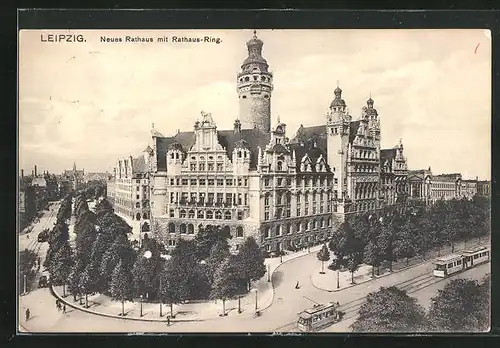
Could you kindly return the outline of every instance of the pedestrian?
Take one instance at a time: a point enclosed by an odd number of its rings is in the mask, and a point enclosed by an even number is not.
[[[297,281],[295,288],[295,289],[299,289],[300,288],[299,283],[299,281]]]
[[[59,305],[60,307],[59,300],[59,299],[56,299],[56,307],[59,311]]]
[[[66,306],[67,305],[63,304],[63,308],[62,311],[63,309],[63,314],[66,314]]]
[[[27,239],[29,239],[29,234],[27,234]]]
[[[29,308],[27,308],[25,313],[26,319],[26,321],[28,321],[30,317],[30,312]]]
[[[167,319],[167,326],[170,326],[170,316],[168,316]]]

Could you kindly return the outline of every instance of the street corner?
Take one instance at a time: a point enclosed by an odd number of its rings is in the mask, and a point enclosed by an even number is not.
[[[363,265],[353,274],[348,271],[342,271],[338,272],[330,269],[327,267],[322,268],[321,266],[315,268],[310,277],[312,285],[317,289],[330,292],[340,291],[372,280],[375,278],[371,278],[371,266]]]

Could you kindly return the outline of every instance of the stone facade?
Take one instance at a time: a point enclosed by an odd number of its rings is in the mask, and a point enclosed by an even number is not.
[[[149,146],[144,150],[142,155],[135,158],[131,156],[124,158],[118,159],[114,172],[114,177],[107,181],[107,195],[117,214],[139,221],[143,224],[150,225],[150,183],[151,161],[153,154],[152,150]]]
[[[380,145],[380,122],[371,96],[358,121],[353,121],[347,109],[339,87],[334,91],[335,97],[325,118],[325,125],[310,127],[300,127],[291,141],[287,135],[286,124],[280,121],[271,129],[270,107],[273,78],[266,61],[262,56],[262,41],[255,36],[247,43],[248,55],[242,65],[236,81],[241,113],[230,130],[219,130],[211,114],[203,112],[190,131],[179,131],[167,138],[153,128],[151,134],[151,222],[154,235],[172,248],[179,238],[191,239],[207,225],[216,225],[229,230],[233,238],[229,241],[236,251],[248,236],[253,236],[265,250],[272,251],[309,245],[327,240],[348,214],[381,208],[385,204],[396,204],[402,201],[408,191],[406,185],[407,172],[402,143],[382,159]],[[382,164],[393,188],[391,199],[381,195]]]
[[[492,196],[491,195],[491,182],[489,181],[478,181],[477,184],[477,192],[479,196],[488,197]]]

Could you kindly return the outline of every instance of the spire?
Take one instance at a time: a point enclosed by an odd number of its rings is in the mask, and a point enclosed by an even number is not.
[[[74,162],[73,167],[73,171],[76,172],[76,162]]]
[[[268,65],[266,60],[262,57],[262,53],[263,41],[258,38],[256,34],[256,29],[253,32],[253,37],[246,43],[248,51],[248,56],[243,63],[241,67],[243,71],[251,71],[257,65],[261,71],[268,72]]]

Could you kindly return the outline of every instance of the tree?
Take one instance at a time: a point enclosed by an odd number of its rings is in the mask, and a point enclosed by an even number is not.
[[[406,267],[409,263],[409,258],[413,257],[416,253],[416,247],[414,241],[413,233],[415,229],[412,223],[407,219],[404,224],[400,228],[398,232],[394,241],[394,253],[397,259],[402,258],[406,258]]]
[[[74,262],[69,275],[68,280],[68,288],[71,293],[73,295],[75,302],[77,299],[77,295],[80,299],[81,298],[82,292],[80,288],[80,279],[81,275],[85,268],[85,266],[81,260],[77,259],[76,260],[75,262]]]
[[[112,280],[112,275],[120,260],[123,260],[132,265],[135,261],[135,253],[126,237],[122,235],[118,235],[111,245],[106,238],[101,233],[95,243],[98,249],[92,256],[93,262],[99,265],[100,273],[99,287],[102,292],[107,293],[110,288]]]
[[[367,302],[362,305],[359,311],[359,315],[355,322],[351,325],[352,330],[356,332],[417,332],[423,330],[426,322],[425,312],[422,306],[417,303],[417,300],[411,297],[404,291],[393,286],[387,288],[383,287],[377,292],[370,293],[367,297]]]
[[[79,284],[81,293],[85,295],[85,307],[88,308],[88,295],[94,293],[97,289],[99,278],[98,268],[97,268],[95,263],[91,261],[85,268],[81,275]]]
[[[220,228],[219,226],[207,225],[206,227],[197,233],[194,240],[196,245],[196,254],[199,260],[205,260],[210,254],[212,247],[220,240],[225,240],[227,243],[227,240],[232,238],[229,229],[225,228]]]
[[[228,257],[215,272],[211,295],[211,299],[218,299],[222,300],[223,304],[223,308],[222,315],[226,316],[225,305],[225,301],[234,298],[238,293],[239,287],[238,285],[241,278],[239,274],[239,270],[236,264],[232,257]]]
[[[181,292],[182,288],[179,286],[183,284],[182,280],[183,276],[171,261],[170,259],[164,263],[160,276],[161,281],[159,288],[159,296],[161,303],[168,303],[170,306],[171,317],[174,318],[173,308],[173,304],[179,303],[184,299],[185,295]]]
[[[230,256],[229,247],[226,240],[220,240],[213,246],[207,261],[207,265],[210,282],[213,282],[213,277],[216,271],[220,266],[224,260]]]
[[[328,248],[326,244],[324,244],[321,250],[317,253],[317,257],[319,261],[321,261],[322,268],[320,273],[322,274],[326,273],[324,271],[324,262],[329,261],[330,259],[330,253]]]
[[[142,248],[140,251],[138,256],[135,261],[132,269],[132,273],[136,292],[139,295],[148,294],[147,298],[156,296],[157,291],[156,287],[157,285],[156,281],[157,275],[161,269],[161,261],[160,254],[156,248],[152,248],[152,250],[146,250],[150,248]]]
[[[428,315],[432,328],[438,331],[457,332],[483,331],[488,328],[489,322],[485,321],[483,296],[480,285],[475,281],[467,279],[455,279],[446,284],[444,288],[438,291],[438,295],[431,299],[431,306]]]
[[[394,227],[391,222],[386,222],[388,223],[383,223],[381,230],[381,234],[379,238],[379,244],[383,257],[383,259],[389,262],[389,268],[392,273],[392,263],[394,259],[394,240],[395,234]]]
[[[112,277],[110,292],[113,300],[121,301],[122,305],[122,311],[121,315],[124,316],[124,302],[129,301],[133,299],[133,282],[130,270],[130,268],[126,266],[126,262],[121,259],[113,272]]]
[[[381,255],[381,250],[376,240],[370,240],[368,244],[366,246],[364,250],[364,262],[372,266],[372,278],[374,278],[375,274],[375,266],[377,269],[377,274],[379,274],[379,267],[382,260]]]
[[[114,210],[112,206],[107,199],[104,198],[100,200],[99,199],[95,206],[95,212],[98,217],[101,217],[108,214],[113,214]]]
[[[266,273],[266,267],[264,263],[264,257],[260,248],[253,237],[248,237],[240,248],[235,260],[240,275],[242,279],[244,279],[247,285],[247,290],[250,290],[251,281],[255,281],[263,277]]]
[[[172,267],[171,269],[175,274],[171,273],[171,276],[175,277],[179,297],[183,300],[187,300],[191,295],[195,283],[196,273],[199,263],[196,257],[196,244],[192,241],[180,239],[177,243],[176,246],[172,252],[170,262]]]
[[[361,264],[363,256],[362,253],[358,252],[354,252],[347,255],[346,264],[346,265],[348,269],[351,274],[351,284],[355,284],[354,279],[354,272],[355,272],[359,269],[359,265]]]
[[[50,272],[51,283],[55,285],[63,285],[63,296],[66,296],[65,286],[68,281],[69,276],[71,272],[72,266],[74,261],[73,258],[73,253],[70,245],[68,241],[63,242],[55,253],[53,259],[51,263]]]

